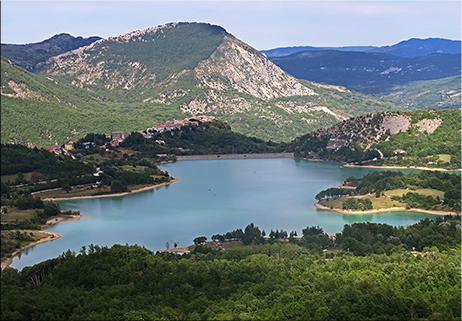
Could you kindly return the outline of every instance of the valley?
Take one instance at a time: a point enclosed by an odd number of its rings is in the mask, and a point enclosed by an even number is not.
[[[183,22],[162,25],[106,38],[59,34],[39,43],[20,45],[2,44],[1,73],[1,195],[2,319],[82,320],[87,319],[122,320],[249,320],[254,319],[283,320],[370,320],[460,320],[461,142],[460,42],[441,39],[410,39],[391,46],[305,47],[278,48],[260,52],[216,24]]]

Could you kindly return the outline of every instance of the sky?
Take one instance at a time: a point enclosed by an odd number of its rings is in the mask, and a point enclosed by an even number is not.
[[[191,0],[175,1],[33,1],[12,0],[14,1],[1,1],[1,43],[19,44],[40,42],[59,33],[68,33],[74,36],[99,36],[105,38],[121,35],[137,30],[142,30],[172,22],[203,22],[219,25],[238,38],[258,50],[265,50],[279,47],[300,46],[377,46],[392,45],[411,38],[443,38],[455,40],[461,40],[461,1],[429,1],[425,0],[399,1],[388,0],[384,1],[366,0],[360,1],[334,0],[314,1],[263,0],[253,1],[236,0],[232,1],[195,1]]]

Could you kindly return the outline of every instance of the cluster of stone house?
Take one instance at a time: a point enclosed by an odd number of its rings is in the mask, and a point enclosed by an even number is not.
[[[118,146],[120,142],[122,142],[131,134],[129,133],[125,133],[121,131],[115,131],[117,132],[112,132],[112,134],[110,135],[106,135],[106,138],[109,142],[109,144],[113,146],[114,147]],[[103,148],[106,148],[108,143],[105,144],[101,147]]]
[[[202,115],[201,116],[191,117],[192,118],[178,119],[170,120],[154,126],[147,128],[146,132],[148,136],[152,137],[152,134],[161,133],[174,130],[175,129],[179,129],[184,126],[199,125],[199,122],[209,122],[215,120],[215,117]]]
[[[146,138],[152,138],[154,134],[161,133],[174,130],[175,129],[179,129],[184,126],[197,125],[201,122],[209,122],[215,120],[215,117],[211,116],[200,115],[195,117],[180,119],[169,120],[155,126],[147,128],[146,132],[140,131],[136,131],[141,134]],[[106,138],[109,142],[100,147],[106,148],[108,143],[114,147],[118,146],[120,142],[123,142],[131,133],[125,133],[121,131],[115,131],[110,135],[106,135]],[[57,154],[68,154],[69,151],[74,149],[74,144],[78,142],[78,140],[72,140],[65,144],[63,149],[60,145],[54,145],[47,148],[46,149],[51,152]],[[95,142],[85,142],[81,144],[83,144],[85,148],[87,148],[95,146]],[[165,144],[164,140],[155,140],[159,144]]]
[[[48,151],[52,153],[54,153],[58,155],[64,154],[65,155],[69,155],[69,151],[73,149],[73,143],[71,144],[70,142],[66,144],[64,148],[58,145],[53,145],[45,149]],[[71,155],[72,158],[75,159],[75,157]],[[76,140],[72,142],[77,142],[77,140]],[[41,149],[40,147],[39,149]],[[72,145],[69,145],[70,144]]]

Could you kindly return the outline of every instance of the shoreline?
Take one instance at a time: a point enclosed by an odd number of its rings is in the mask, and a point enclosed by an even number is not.
[[[1,268],[2,270],[7,267],[9,267],[12,263],[14,258],[17,254],[23,250],[30,248],[37,245],[55,240],[61,238],[61,235],[59,234],[46,231],[39,231],[49,235],[48,236],[37,241],[29,244],[18,249],[14,251],[11,255],[11,256],[3,258],[1,262]]]
[[[8,257],[3,258],[1,261],[1,269],[8,267],[12,264],[14,257],[21,251],[34,246],[48,242],[58,239],[62,237],[60,234],[47,231],[42,229],[64,222],[80,219],[84,216],[81,215],[69,215],[66,217],[60,217],[49,219],[45,224],[41,226],[42,230],[36,231],[49,235],[37,241],[28,244],[16,250]]]
[[[319,209],[332,211],[343,214],[356,215],[374,214],[379,213],[386,212],[401,211],[412,212],[416,212],[434,215],[461,215],[454,212],[427,210],[415,208],[411,209],[407,209],[404,207],[395,207],[379,209],[375,209],[362,211],[354,211],[350,210],[332,209],[319,203],[315,203],[314,206]]]
[[[216,160],[223,159],[244,159],[267,158],[294,158],[294,153],[263,153],[259,154],[255,153],[251,153],[247,154],[223,154],[201,155],[180,155],[176,156],[176,161],[193,160],[213,160],[218,159]]]
[[[175,182],[179,181],[179,179],[174,177],[171,181],[158,184],[154,185],[152,185],[141,188],[128,192],[119,193],[115,194],[91,195],[87,196],[79,196],[63,198],[47,198],[43,199],[46,201],[48,200],[55,201],[69,200],[88,199],[96,198],[113,197],[118,197],[125,196],[131,194],[142,192],[164,186],[169,185]]]
[[[71,221],[75,220],[80,219],[84,216],[81,215],[66,214],[64,214],[69,216],[67,217],[59,217],[47,220],[48,221],[44,224],[46,225],[42,225],[42,228],[46,228],[57,224],[63,222]],[[43,229],[42,231],[44,231]]]
[[[404,166],[384,165],[381,166],[377,165],[360,165],[348,164],[344,164],[343,167],[349,167],[370,168],[380,168],[401,169],[412,169],[438,171],[462,171],[462,169],[452,169],[438,168],[422,167],[408,166],[410,167]]]
[[[20,248],[16,250],[8,257],[2,259],[1,264],[1,269],[8,267],[12,264],[14,257],[21,251],[34,246],[51,241],[58,239],[62,236],[56,233],[45,231],[47,230],[41,230],[38,232],[42,232],[48,235],[48,236],[37,241],[29,244]],[[112,197],[124,196],[129,194],[141,192],[153,189],[160,187],[165,186],[178,181],[178,178],[173,178],[171,181],[159,184],[149,186],[134,190],[135,191],[121,193],[117,194],[99,195],[91,196],[81,196],[65,198],[48,198],[43,200],[50,200],[55,201],[64,200],[85,199],[89,198]],[[46,224],[41,226],[42,228],[46,228],[63,222],[76,220],[82,218],[82,215],[68,215],[68,217],[61,217],[53,218],[47,221]],[[189,253],[189,249],[188,251],[187,248],[178,248],[170,251],[175,252],[183,252],[180,250],[184,249],[184,253]]]

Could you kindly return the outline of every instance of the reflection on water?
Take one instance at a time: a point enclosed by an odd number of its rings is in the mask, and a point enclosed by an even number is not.
[[[301,230],[309,226],[319,226],[331,235],[342,230],[345,224],[352,224],[356,222],[371,222],[398,225],[412,224],[423,218],[435,216],[420,213],[406,212],[394,212],[360,215],[348,215],[314,208],[315,194],[324,189],[337,186],[349,176],[359,177],[377,170],[369,168],[347,168],[336,162],[317,162],[286,158],[278,159],[247,159],[184,161],[161,165],[162,169],[166,170],[173,176],[179,178],[178,182],[153,190],[121,197],[60,201],[61,208],[80,211],[83,216],[81,220],[59,223],[46,230],[62,235],[59,239],[22,251],[20,256],[14,258],[12,266],[19,269],[57,256],[70,249],[77,253],[81,247],[91,244],[110,247],[114,244],[135,244],[142,245],[153,251],[164,249],[166,242],[177,242],[180,247],[192,244],[195,237],[204,235],[209,238],[214,234],[222,234],[245,226],[252,222],[268,234],[271,229],[276,230],[296,231],[301,236]],[[417,171],[410,169],[403,172]]]

